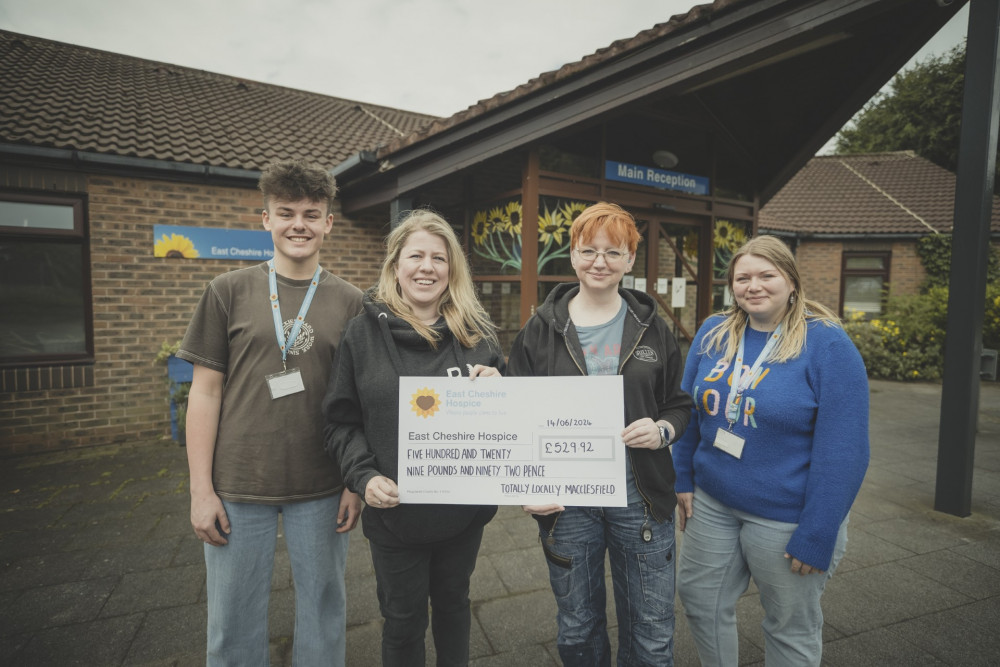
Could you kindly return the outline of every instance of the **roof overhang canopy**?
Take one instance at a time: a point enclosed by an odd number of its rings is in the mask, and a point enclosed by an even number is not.
[[[741,157],[763,204],[837,131],[960,9],[962,0],[717,0],[608,49],[483,103],[381,149],[369,170],[352,169],[339,176],[344,211],[353,212],[379,206],[500,154],[531,145],[547,136],[625,113],[638,113],[676,117],[678,109],[696,109],[701,123],[707,122]]]

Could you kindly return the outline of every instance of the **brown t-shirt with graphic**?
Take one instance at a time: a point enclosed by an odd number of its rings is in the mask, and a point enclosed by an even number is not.
[[[176,356],[225,374],[220,420],[214,455],[213,482],[217,495],[229,501],[274,504],[314,499],[339,493],[343,487],[340,471],[323,449],[324,416],[321,409],[335,352],[345,326],[361,310],[361,290],[324,270],[299,334],[287,353],[287,368],[301,371],[305,391],[273,399],[265,377],[283,371],[269,296],[267,263],[219,275],[209,284],[197,308]],[[284,337],[288,335],[311,281],[277,277],[278,295]]]

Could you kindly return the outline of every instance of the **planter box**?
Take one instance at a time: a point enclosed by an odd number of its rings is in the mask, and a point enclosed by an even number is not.
[[[193,364],[187,361],[174,356],[170,356],[167,361],[167,370],[169,378],[175,383],[190,382],[193,380]]]
[[[185,360],[172,356],[167,359],[167,370],[170,381],[169,389],[170,397],[171,434],[173,439],[183,445],[185,444],[185,439],[182,431],[179,429],[177,419],[177,406],[173,398],[179,383],[190,383],[193,379],[193,364]]]

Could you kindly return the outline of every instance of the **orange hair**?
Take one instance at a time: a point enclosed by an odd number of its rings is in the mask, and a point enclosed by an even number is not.
[[[571,248],[578,248],[591,242],[597,234],[603,231],[613,243],[619,246],[625,246],[630,254],[635,254],[640,238],[633,216],[616,204],[604,202],[600,202],[585,209],[574,221],[570,230],[570,241]]]

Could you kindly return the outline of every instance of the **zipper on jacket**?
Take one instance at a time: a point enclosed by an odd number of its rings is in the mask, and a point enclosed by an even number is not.
[[[574,363],[581,375],[585,376],[589,375],[584,368],[582,368],[574,356],[572,348],[567,336],[563,335],[564,343],[571,359]]]
[[[650,501],[640,486],[639,477],[636,473],[635,467],[633,463],[631,452],[626,448],[628,452],[628,463],[632,470],[634,480],[638,491],[649,512],[658,523],[662,523],[662,521],[656,514]],[[620,376],[626,362],[633,355],[644,335],[649,329],[649,325],[638,321],[630,307],[628,310],[629,314],[637,320],[639,326],[642,330],[641,334],[637,338],[632,348],[626,356],[624,361],[620,362],[618,373]],[[586,376],[588,373],[581,367],[574,356],[570,342],[564,332],[563,339],[570,357],[582,375]]]
[[[627,447],[628,455],[628,462],[632,470],[632,474],[637,490],[648,510],[653,517],[658,523],[662,523],[662,520],[658,518],[649,499],[643,491],[640,483],[639,476],[636,471],[631,452]],[[648,325],[640,322],[639,325],[643,330],[636,340],[635,344],[620,364],[618,373],[621,374],[625,364],[633,355],[644,335],[648,329]]]

